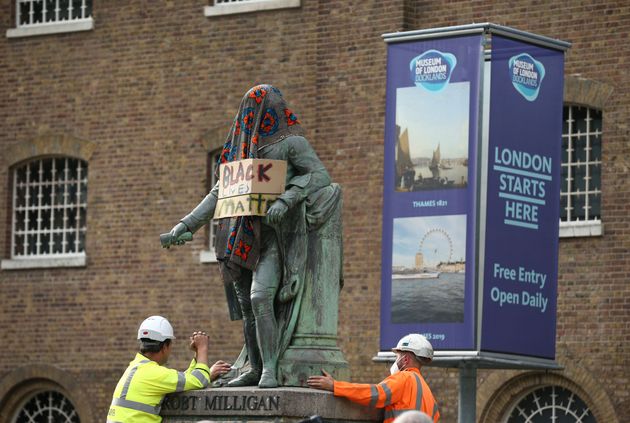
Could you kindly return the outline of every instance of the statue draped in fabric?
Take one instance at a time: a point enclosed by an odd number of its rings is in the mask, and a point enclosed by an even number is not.
[[[270,206],[266,216],[244,216],[219,219],[215,242],[215,249],[227,295],[231,319],[242,319],[249,370],[229,382],[227,386],[242,386],[257,385],[262,388],[278,387],[278,360],[289,346],[298,321],[308,267],[309,235],[323,227],[333,214],[338,216],[340,230],[341,191],[337,184],[332,184],[328,173],[307,140],[298,119],[288,106],[279,90],[269,85],[259,85],[248,90],[241,102],[219,159],[222,164],[252,157],[287,161],[287,173],[284,193]],[[198,206],[171,230],[173,241],[186,231],[195,232],[212,219],[217,201],[218,183]],[[341,277],[341,258],[334,262],[336,285]],[[336,301],[334,328],[336,333]]]

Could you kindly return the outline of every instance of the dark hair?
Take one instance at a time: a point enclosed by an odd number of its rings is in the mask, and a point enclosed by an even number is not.
[[[153,353],[158,353],[165,346],[170,345],[172,339],[167,339],[164,341],[159,341],[153,340],[146,338],[140,338],[140,353],[144,354],[148,352]]]
[[[432,362],[432,359],[415,355],[412,351],[408,351],[404,350],[399,352],[404,353],[408,353],[408,356],[418,364],[416,365],[418,365],[422,366],[427,365]]]
[[[432,359],[427,357],[421,357],[417,356],[418,361],[423,365],[427,365],[432,362]]]

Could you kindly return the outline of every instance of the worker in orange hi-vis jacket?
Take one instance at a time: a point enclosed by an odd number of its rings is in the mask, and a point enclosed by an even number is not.
[[[429,341],[423,336],[419,334],[409,334],[402,338],[393,350],[396,355],[396,360],[390,369],[391,375],[378,384],[368,384],[352,383],[334,380],[332,376],[322,369],[323,376],[309,376],[307,383],[309,387],[333,392],[335,396],[347,398],[352,401],[363,405],[385,409],[384,418],[384,423],[391,423],[396,417],[409,410],[419,410],[429,415],[435,423],[439,422],[440,415],[437,403],[429,387],[420,372],[422,366],[431,362],[433,357],[433,348]]]

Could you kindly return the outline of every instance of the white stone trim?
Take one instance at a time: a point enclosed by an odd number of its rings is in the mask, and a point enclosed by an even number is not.
[[[31,25],[22,27],[7,29],[6,34],[6,38],[16,38],[34,36],[52,34],[74,32],[93,30],[94,26],[94,20],[91,17],[80,20],[76,20],[65,22],[59,22],[35,25]]]
[[[604,231],[602,222],[598,220],[596,221],[582,221],[560,222],[559,233],[559,238],[576,237],[603,236]]]
[[[269,10],[285,8],[295,8],[301,6],[301,0],[250,0],[226,4],[225,3],[221,3],[211,6],[204,6],[204,15],[207,17],[253,12]]]
[[[200,252],[200,257],[199,255],[200,263],[214,263],[218,262],[216,258],[216,254],[214,251],[210,250],[205,250]]]
[[[15,270],[41,268],[77,267],[86,267],[86,256],[83,252],[82,254],[65,255],[40,257],[42,256],[7,259],[0,261],[0,267],[3,270]]]

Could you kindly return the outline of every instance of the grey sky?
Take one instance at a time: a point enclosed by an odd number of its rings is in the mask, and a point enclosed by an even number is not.
[[[432,153],[439,143],[442,158],[468,158],[469,104],[469,82],[460,82],[458,83],[450,83],[442,90],[438,92],[431,92],[420,87],[414,87],[398,88],[396,92],[396,124],[401,127],[401,131],[408,129],[411,158],[422,157],[432,157]]]

